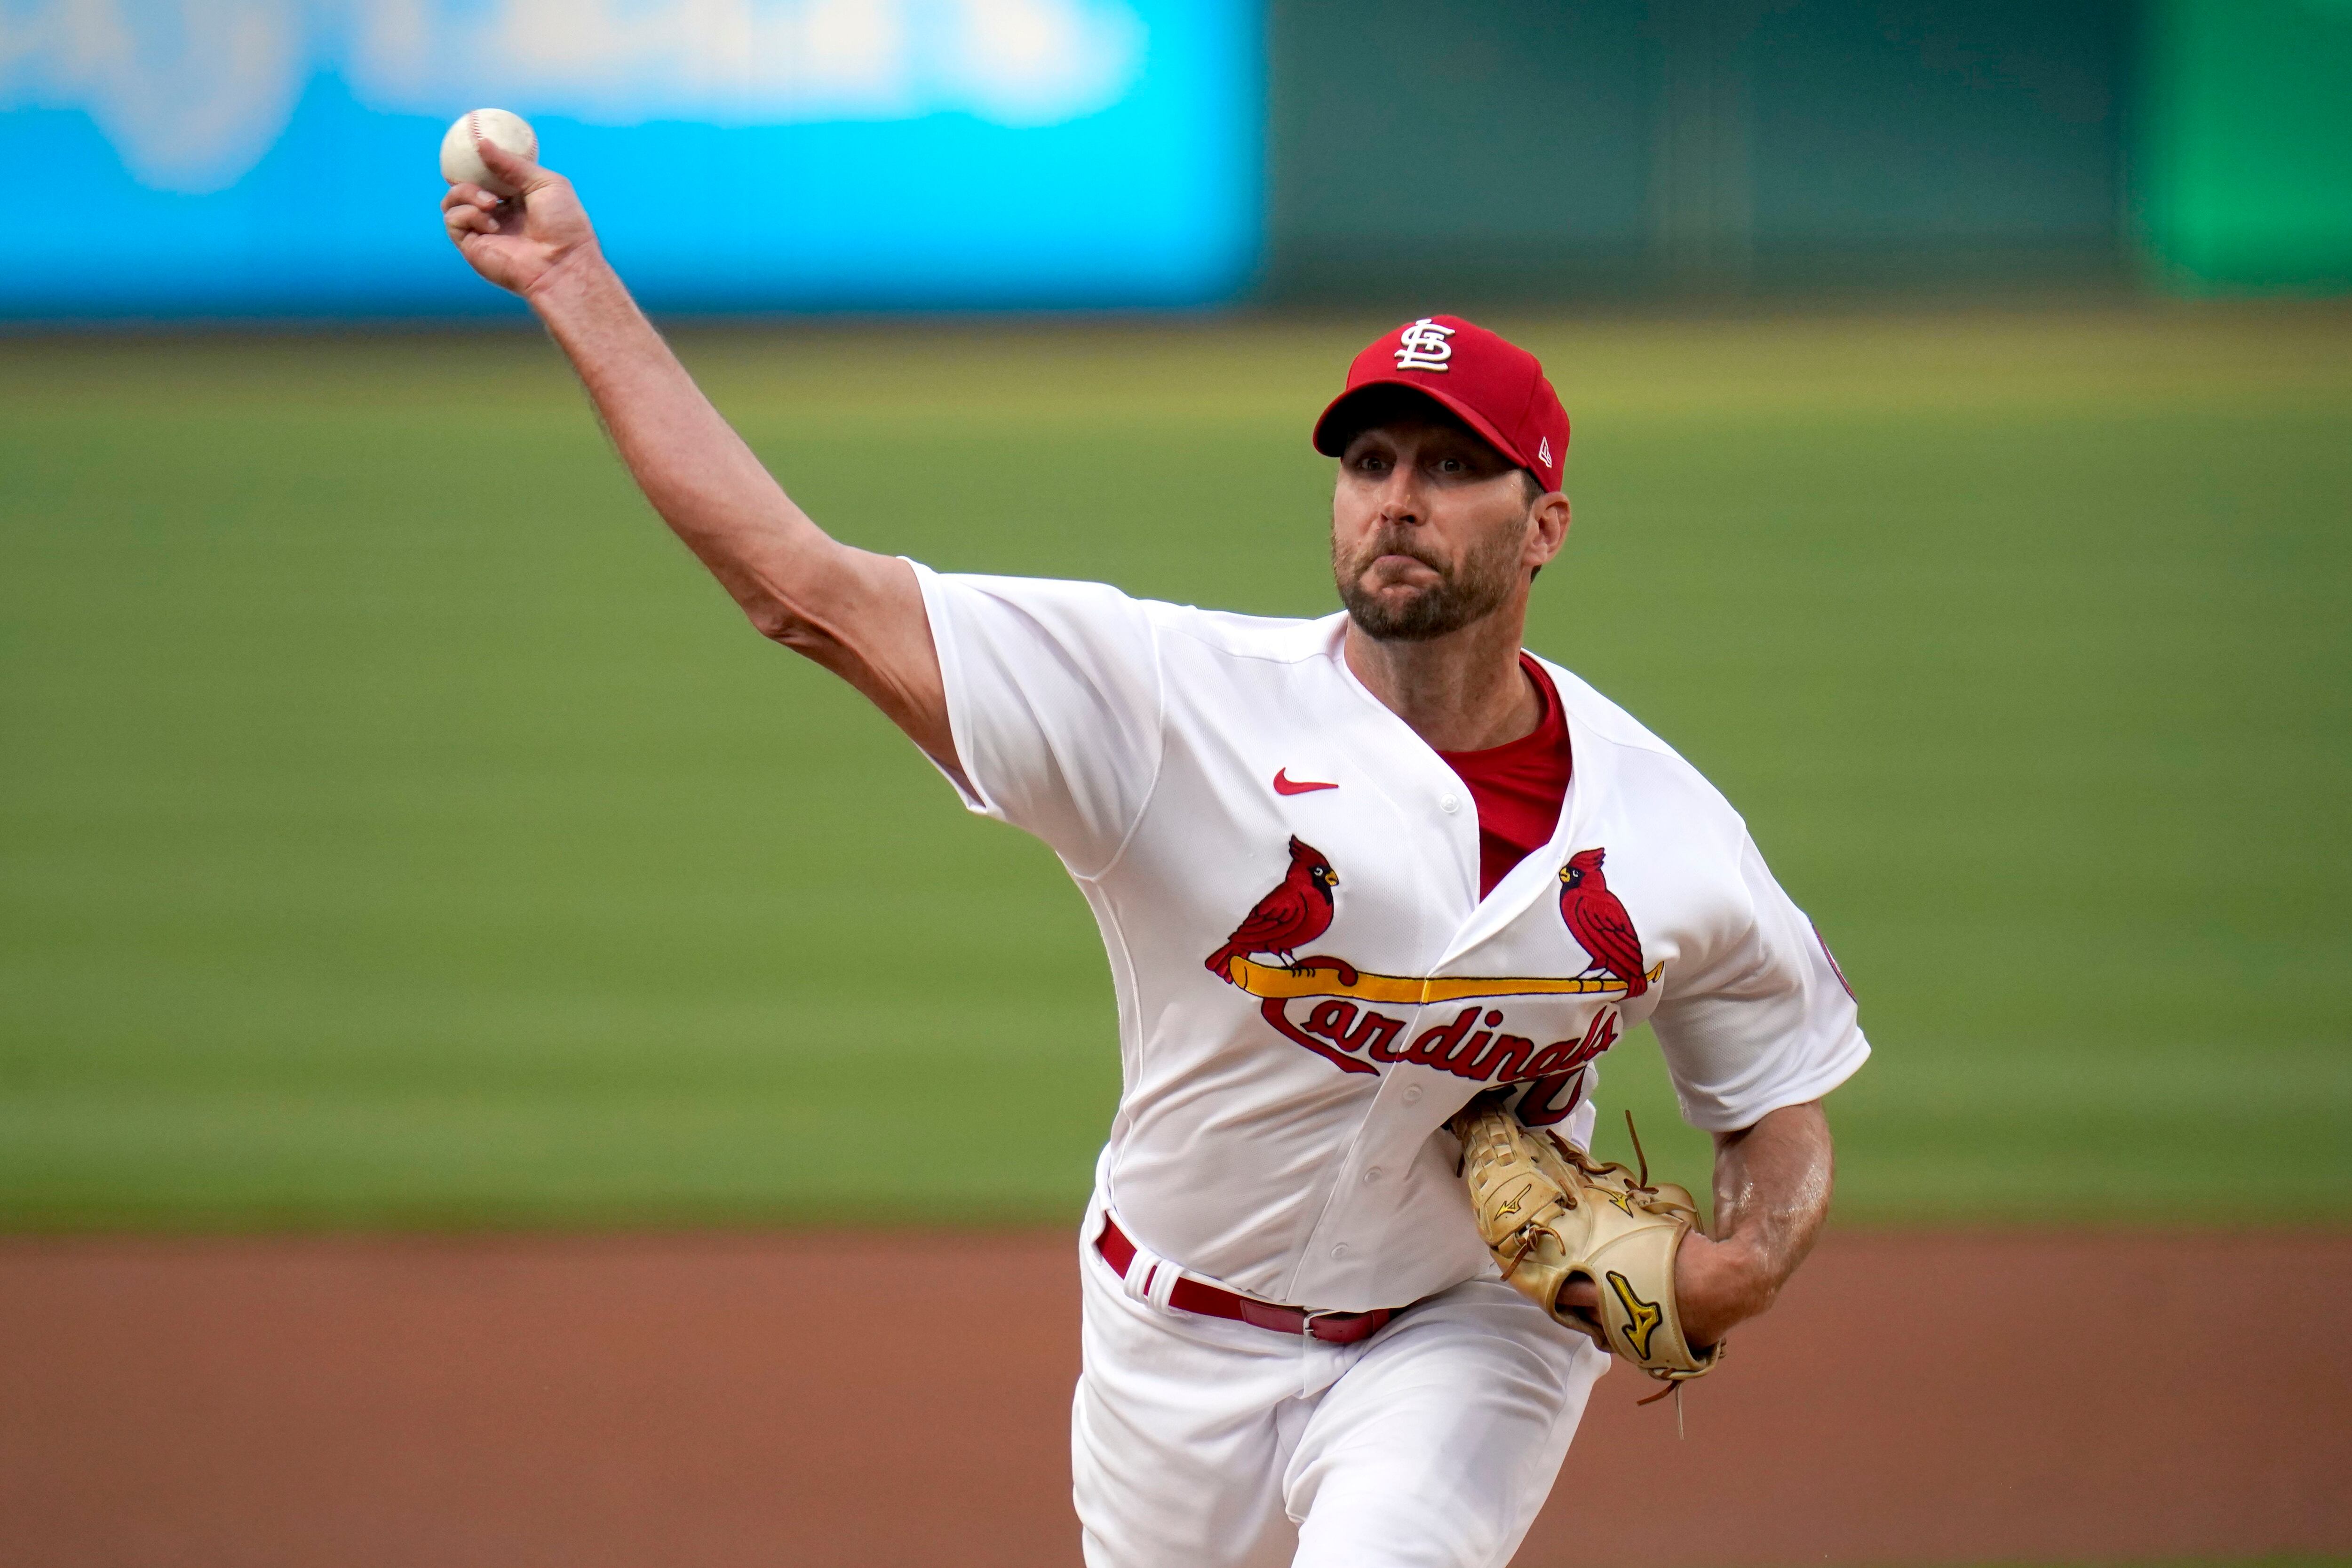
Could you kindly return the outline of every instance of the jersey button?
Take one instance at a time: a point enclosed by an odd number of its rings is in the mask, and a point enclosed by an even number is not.
[[[1403,1091],[1402,1097],[1406,1104],[1415,1103],[1422,1098],[1423,1090],[1417,1084],[1406,1088]]]
[[[1331,1256],[1336,1259],[1345,1258],[1349,1252],[1349,1245],[1343,1242],[1335,1245],[1331,1250]]]
[[[1460,810],[1461,803],[1459,796],[1452,793],[1446,793],[1441,796],[1438,803],[1442,810],[1449,815],[1456,814]]]
[[[1367,1169],[1363,1175],[1363,1180],[1366,1184],[1371,1184],[1376,1183],[1381,1178],[1383,1172],[1381,1167],[1374,1166]]]

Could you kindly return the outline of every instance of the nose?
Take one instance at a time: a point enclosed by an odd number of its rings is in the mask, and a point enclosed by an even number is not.
[[[1412,466],[1400,462],[1391,469],[1377,492],[1376,517],[1382,523],[1414,525],[1423,521],[1418,505],[1418,495]]]

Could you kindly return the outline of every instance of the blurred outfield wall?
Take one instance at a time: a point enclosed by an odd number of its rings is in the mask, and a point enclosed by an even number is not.
[[[1590,293],[1706,294],[1843,286],[1893,289],[2004,283],[2155,281],[2187,289],[2352,288],[2352,0],[1276,0],[1270,22],[1268,288],[1276,297],[1422,300],[1435,293],[1538,300]]]
[[[438,131],[463,109],[490,102],[526,112],[590,197],[610,247],[650,305],[672,310],[1186,307],[1234,300],[1494,303],[1622,293],[1668,297],[1813,288],[2155,281],[2185,289],[2352,288],[2352,0],[0,0],[0,179],[12,184],[0,264],[0,315],[17,317],[425,315],[512,309],[468,276],[430,221]]]
[[[1969,279],[2118,278],[2135,6],[2126,0],[1282,0],[1272,33],[1270,285],[1284,295],[1416,293],[1464,289],[1533,300],[1580,291],[1727,291],[1825,282],[1934,286]]]

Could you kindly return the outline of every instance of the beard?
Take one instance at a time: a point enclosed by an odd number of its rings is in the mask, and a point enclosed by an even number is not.
[[[1403,531],[1385,531],[1367,540],[1360,549],[1344,558],[1335,537],[1332,565],[1338,589],[1350,618],[1366,635],[1379,641],[1423,642],[1447,636],[1493,613],[1507,601],[1517,581],[1521,542],[1518,530],[1506,528],[1476,542],[1459,561],[1450,564],[1433,558]],[[1439,582],[1404,593],[1394,587],[1376,591],[1364,585],[1367,571],[1381,555],[1405,555],[1437,573]]]

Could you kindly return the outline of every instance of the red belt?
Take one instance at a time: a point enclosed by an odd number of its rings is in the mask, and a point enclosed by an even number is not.
[[[1286,1334],[1303,1334],[1323,1342],[1340,1344],[1353,1343],[1370,1337],[1395,1317],[1400,1310],[1380,1309],[1360,1312],[1311,1312],[1302,1309],[1259,1301],[1190,1278],[1180,1278],[1168,1299],[1170,1305],[1183,1311],[1239,1321]],[[1095,1247],[1110,1267],[1124,1277],[1135,1258],[1136,1247],[1107,1214]],[[1175,1268],[1164,1262],[1158,1267]]]

